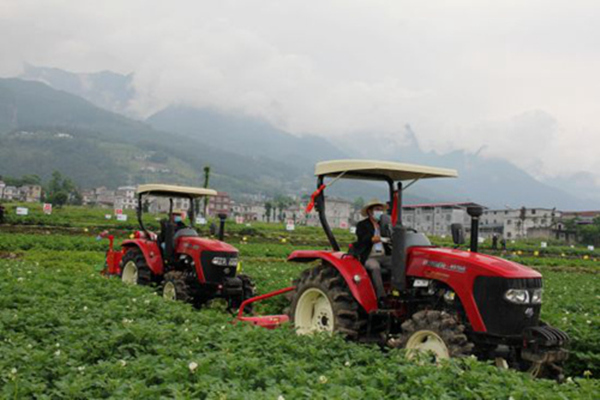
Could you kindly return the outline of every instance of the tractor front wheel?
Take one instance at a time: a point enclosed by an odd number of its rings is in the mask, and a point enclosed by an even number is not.
[[[393,347],[403,348],[407,349],[407,358],[414,358],[417,353],[423,353],[430,352],[435,358],[436,362],[444,359],[469,356],[472,352],[474,345],[468,341],[467,336],[463,333],[465,329],[454,316],[442,311],[428,310],[424,310],[416,313],[408,320],[402,324],[402,335],[397,339],[392,339],[389,344]]]
[[[176,301],[190,302],[193,298],[190,287],[186,281],[184,272],[178,271],[170,271],[164,275],[164,279],[161,286],[163,298],[170,301]]]
[[[251,298],[255,296],[255,286],[249,276],[244,274],[240,274],[236,276],[241,280],[242,284],[242,296],[240,297],[230,299],[229,304],[229,310],[234,313],[238,311],[242,303],[246,300]],[[251,314],[253,310],[253,305],[249,303],[244,309],[244,313]]]
[[[153,281],[153,275],[142,252],[137,248],[132,248],[126,252],[121,261],[121,279],[124,283],[134,285],[150,285]]]
[[[290,310],[290,318],[293,322],[298,334],[309,334],[317,332],[340,333],[351,339],[357,339],[366,324],[366,317],[350,291],[344,279],[334,267],[328,264],[323,264],[314,268],[304,271],[299,279],[294,282],[295,290],[293,294]]]

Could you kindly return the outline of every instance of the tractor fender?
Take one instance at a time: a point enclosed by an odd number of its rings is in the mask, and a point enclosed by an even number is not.
[[[291,253],[287,260],[291,262],[300,262],[304,263],[321,259],[336,268],[343,277],[355,299],[367,313],[377,309],[377,298],[370,277],[362,264],[354,257],[342,252],[303,250],[298,250]]]
[[[122,242],[121,246],[125,252],[127,249],[135,247],[139,248],[146,260],[148,266],[154,275],[163,275],[163,266],[164,266],[160,249],[155,241],[144,239],[130,239]]]

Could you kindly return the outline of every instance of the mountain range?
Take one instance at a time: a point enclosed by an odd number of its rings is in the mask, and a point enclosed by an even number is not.
[[[131,76],[108,72],[93,74],[76,74],[57,69],[27,66],[21,78],[0,79],[0,174],[15,176],[32,173],[47,177],[54,169],[58,169],[86,188],[101,185],[112,186],[154,181],[200,184],[204,165],[211,164],[211,185],[237,196],[241,194],[306,194],[312,191],[315,183],[312,174],[314,163],[321,160],[345,158],[382,159],[454,168],[459,171],[460,179],[422,182],[408,189],[405,198],[407,202],[440,201],[475,201],[494,208],[529,206],[569,209],[597,208],[595,199],[569,193],[541,182],[509,162],[460,151],[443,154],[422,151],[418,143],[418,135],[407,126],[399,135],[409,140],[390,140],[389,136],[371,132],[330,140],[314,135],[294,136],[258,118],[215,110],[172,105],[142,121],[132,119],[127,106],[135,96]],[[383,187],[351,181],[338,184],[333,193],[347,198],[384,195]]]

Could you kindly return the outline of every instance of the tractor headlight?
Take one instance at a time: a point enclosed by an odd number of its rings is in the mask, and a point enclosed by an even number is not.
[[[531,298],[531,303],[534,304],[541,304],[542,302],[542,297],[543,289],[539,288],[534,290],[532,295]]]
[[[226,257],[215,257],[211,260],[214,265],[221,266],[226,266],[228,265],[228,261]]]
[[[228,265],[231,267],[237,267],[238,263],[238,258],[230,258],[228,262]]]
[[[510,289],[505,293],[504,297],[509,301],[518,304],[528,304],[529,302],[529,293],[527,290],[523,289]]]

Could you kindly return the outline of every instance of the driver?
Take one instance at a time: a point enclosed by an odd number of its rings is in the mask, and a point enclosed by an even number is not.
[[[357,240],[353,245],[353,253],[363,264],[371,276],[375,289],[378,300],[380,301],[385,297],[385,293],[381,271],[382,266],[391,266],[391,257],[389,249],[382,241],[381,234],[380,220],[388,206],[376,199],[372,199],[362,208],[361,213],[366,218],[358,223],[356,227]]]
[[[176,232],[182,229],[188,228],[187,227],[186,225],[183,221],[184,217],[184,213],[181,211],[174,211],[172,214],[172,221],[175,225],[174,231]]]

